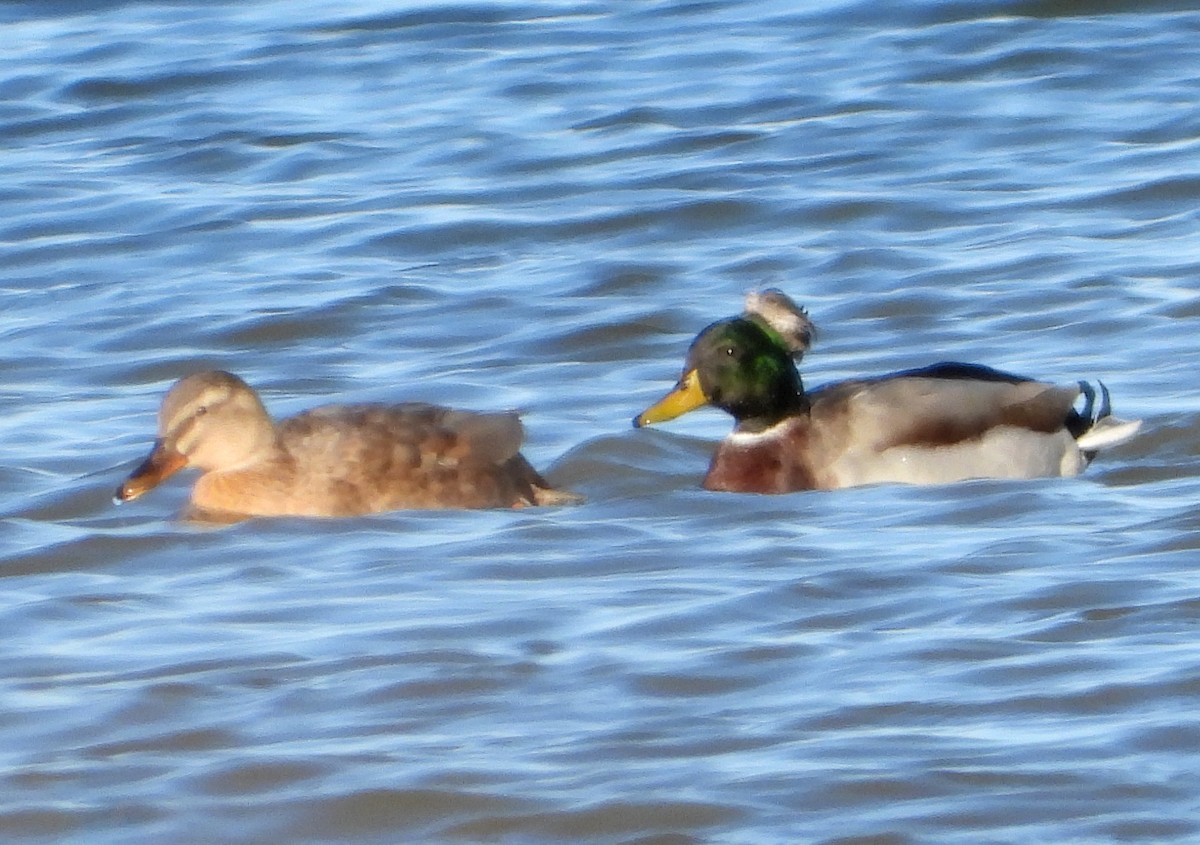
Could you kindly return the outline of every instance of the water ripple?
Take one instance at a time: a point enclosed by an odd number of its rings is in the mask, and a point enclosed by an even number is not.
[[[0,363],[3,367],[0,568],[5,579],[0,836],[25,842],[381,842],[452,840],[543,843],[1122,841],[1195,837],[1194,740],[1197,512],[1200,439],[1193,385],[1197,317],[1195,11],[1180,3],[830,3],[412,3],[400,9],[362,0],[350,3],[14,5],[1,10],[12,44],[0,62],[1,202]],[[770,497],[707,494],[698,485],[728,418],[706,411],[653,431],[633,431],[628,420],[676,380],[689,341],[707,322],[736,312],[746,290],[780,285],[808,305],[821,332],[803,367],[807,385],[958,357],[1059,381],[1102,377],[1121,415],[1146,419],[1140,438],[1101,457],[1082,479],[855,490]],[[187,480],[115,510],[112,489],[150,447],[160,395],[181,374],[213,366],[242,373],[280,417],[324,402],[417,400],[523,412],[530,460],[589,503],[560,511],[386,514],[332,523],[277,519],[211,531],[176,523]]]

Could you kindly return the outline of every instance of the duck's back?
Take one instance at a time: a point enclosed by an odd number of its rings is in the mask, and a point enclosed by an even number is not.
[[[524,431],[516,413],[474,413],[414,402],[401,405],[355,405],[318,408],[283,421],[279,427],[280,448],[295,467],[298,498],[324,499],[325,509],[337,514],[365,513],[405,508],[448,508],[509,507],[536,503],[535,487],[546,484],[519,453]]]

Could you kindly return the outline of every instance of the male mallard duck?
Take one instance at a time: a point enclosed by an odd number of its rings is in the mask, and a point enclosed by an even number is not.
[[[230,521],[253,516],[349,516],[406,508],[508,508],[576,502],[580,497],[551,488],[518,451],[524,434],[516,413],[473,413],[424,404],[323,406],[274,424],[256,392],[239,377],[222,370],[194,374],[177,382],[168,392],[159,411],[158,438],[150,455],[116,491],[118,502],[135,499],[179,470],[191,466],[203,471],[192,490],[190,515]]]
[[[1141,421],[1124,422],[1112,417],[1107,390],[1100,384],[1100,403],[1091,385],[1055,386],[978,365],[947,363],[875,377],[834,383],[806,393],[791,355],[802,355],[813,335],[806,313],[779,291],[769,291],[769,308],[760,299],[748,298],[746,314],[709,325],[693,341],[677,388],[633,420],[635,428],[668,420],[708,403],[728,412],[736,420],[735,430],[718,446],[704,482],[706,489],[742,492],[778,493],[814,489],[832,489],[882,482],[929,484],[976,478],[1023,478],[1076,475],[1084,469],[1098,450],[1130,439]],[[1086,399],[1081,411],[1073,407],[1081,393]]]

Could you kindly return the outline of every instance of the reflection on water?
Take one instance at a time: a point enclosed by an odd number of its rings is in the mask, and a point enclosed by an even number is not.
[[[796,9],[794,4],[324,4],[184,5],[6,6],[9,49],[0,57],[1,361],[3,657],[0,834],[19,842],[795,842],[1162,841],[1197,835],[1189,698],[1194,691],[1196,435],[1194,197],[1196,13],[1161,5],[926,3]],[[628,420],[677,376],[688,340],[709,321],[737,312],[745,291],[773,284],[808,305],[820,334],[803,367],[807,384],[960,358],[1059,382],[1102,377],[1121,416],[1147,419],[1143,433],[1074,480],[869,489],[778,497],[712,495],[697,488],[724,416],[699,412],[662,431],[632,431]],[[164,387],[187,372],[217,366],[243,375],[280,417],[325,402],[418,400],[524,414],[529,460],[590,502],[572,509],[394,514],[336,522],[269,520],[212,531],[176,523],[186,480],[116,510],[111,490],[144,453]]]

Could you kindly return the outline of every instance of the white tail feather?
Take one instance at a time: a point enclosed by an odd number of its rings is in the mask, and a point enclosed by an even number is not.
[[[1142,426],[1142,420],[1125,421],[1111,416],[1106,416],[1096,421],[1092,427],[1077,438],[1077,445],[1081,450],[1090,452],[1099,451],[1125,442],[1132,438]]]

